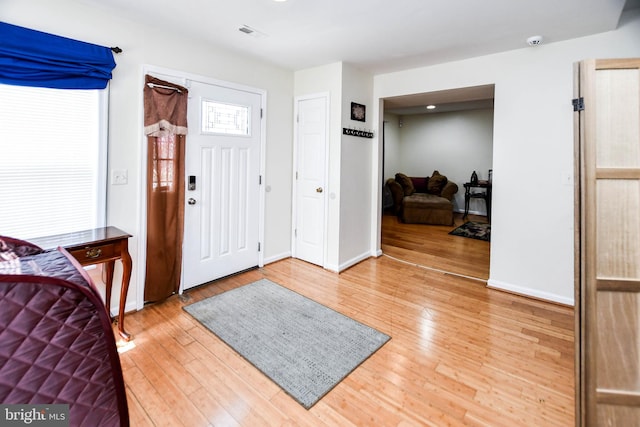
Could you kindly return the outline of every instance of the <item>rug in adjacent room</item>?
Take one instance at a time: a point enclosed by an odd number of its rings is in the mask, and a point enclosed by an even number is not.
[[[389,340],[389,336],[266,279],[258,281],[223,293],[184,307],[186,311],[277,384],[304,407],[308,409]]]
[[[469,221],[453,230],[448,234],[482,240],[486,241],[490,241],[491,229],[491,224]]]

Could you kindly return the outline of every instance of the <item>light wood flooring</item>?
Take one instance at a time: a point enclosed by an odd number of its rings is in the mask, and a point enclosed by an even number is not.
[[[387,256],[365,260],[338,275],[293,258],[284,260],[203,286],[126,316],[126,329],[134,335],[134,346],[121,354],[132,426],[463,426],[570,426],[574,424],[573,309],[488,289],[482,282],[412,265]],[[181,309],[185,305],[262,278],[267,278],[389,335],[393,338],[348,376],[308,411]],[[481,274],[487,267],[472,268],[473,256],[460,264],[446,256],[438,261],[444,269],[459,268],[469,274]],[[442,251],[474,252],[473,246],[453,242],[440,245]],[[396,255],[407,253],[398,245]],[[387,239],[386,250],[393,251]]]
[[[460,213],[454,214],[454,226],[412,224],[405,224],[398,220],[397,216],[386,213],[382,219],[381,249],[385,255],[423,266],[479,279],[486,281],[489,277],[490,243],[485,241],[457,236],[447,234],[452,230],[468,221],[487,223],[486,216],[471,215],[465,220]]]

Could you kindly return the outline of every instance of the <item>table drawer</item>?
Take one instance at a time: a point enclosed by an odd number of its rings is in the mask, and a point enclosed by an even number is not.
[[[89,264],[100,263],[119,257],[119,248],[111,243],[109,244],[94,246],[89,246],[84,248],[69,250],[70,254],[79,261],[82,265]]]

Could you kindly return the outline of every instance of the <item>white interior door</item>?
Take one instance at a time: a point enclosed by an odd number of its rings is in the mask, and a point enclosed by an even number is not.
[[[187,138],[185,170],[186,174],[184,241],[183,248],[183,290],[259,265],[259,213],[261,126],[261,94],[193,81],[189,89],[188,121],[190,130]]]
[[[326,96],[297,100],[296,153],[296,216],[294,235],[294,249],[295,257],[320,266],[324,266],[325,226],[325,206],[327,194],[326,182],[327,112],[328,100]]]

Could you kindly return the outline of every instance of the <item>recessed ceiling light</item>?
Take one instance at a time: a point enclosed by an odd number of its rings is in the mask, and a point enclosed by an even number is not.
[[[431,110],[435,109],[437,107],[434,105],[428,105],[427,104],[426,109]]]

